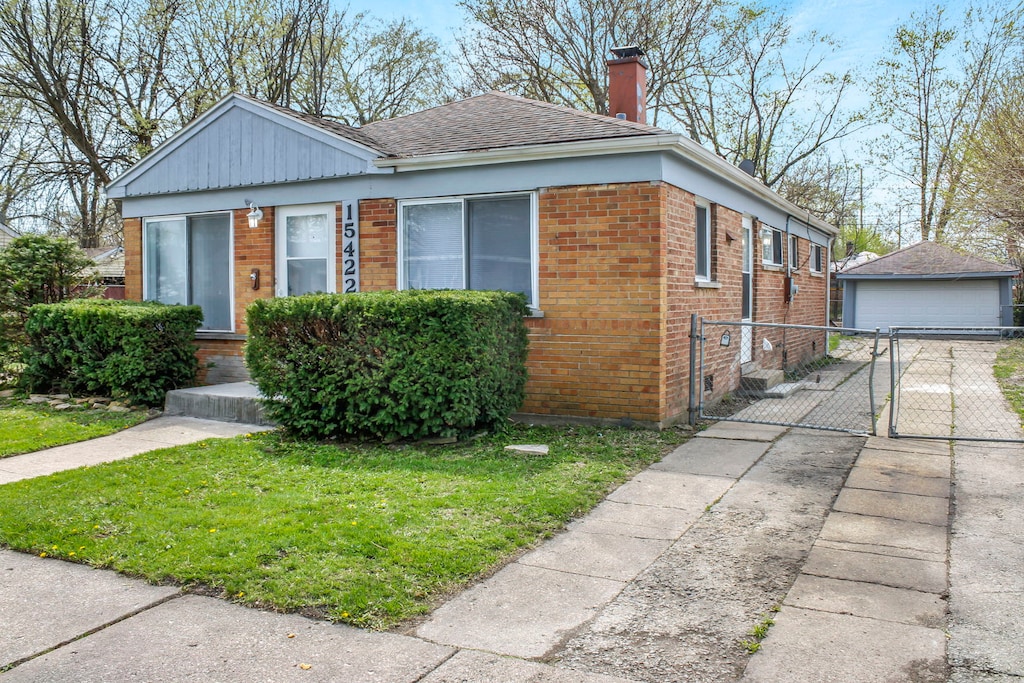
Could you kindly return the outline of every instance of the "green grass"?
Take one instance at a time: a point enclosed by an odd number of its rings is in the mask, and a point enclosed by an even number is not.
[[[60,412],[38,405],[5,404],[0,400],[0,458],[86,440],[116,432],[144,421],[146,417],[146,412],[135,411],[124,413],[114,413],[104,410],[81,410]]]
[[[1003,394],[1017,413],[1024,426],[1024,340],[1012,340],[997,353],[993,371]]]
[[[0,486],[0,542],[15,549],[112,568],[156,582],[174,583],[255,606],[292,611],[373,628],[387,628],[430,609],[432,604],[541,540],[598,502],[610,489],[685,439],[679,432],[580,428],[531,428],[514,425],[507,434],[449,446],[324,445],[290,441],[274,432],[151,452],[128,460]],[[548,443],[549,456],[527,456],[502,450],[509,443]]]

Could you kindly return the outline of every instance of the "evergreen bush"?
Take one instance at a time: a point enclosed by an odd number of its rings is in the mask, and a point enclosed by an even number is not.
[[[314,438],[357,436],[386,439],[456,436],[473,428],[497,426],[522,404],[526,379],[527,334],[523,318],[528,309],[523,295],[501,292],[412,290],[333,295],[319,294],[256,301],[247,309],[249,336],[245,352],[248,367],[266,400],[269,416],[294,434]]]
[[[30,342],[25,353],[26,366],[21,381],[31,391],[58,391],[75,395],[92,394],[106,395],[136,404],[155,406],[163,403],[166,390],[194,385],[198,366],[194,342],[195,333],[202,321],[202,312],[199,306],[167,306],[160,303],[105,300],[78,300],[32,306],[25,327]]]

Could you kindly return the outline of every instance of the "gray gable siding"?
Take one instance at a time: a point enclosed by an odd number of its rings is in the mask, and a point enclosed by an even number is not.
[[[214,117],[181,141],[171,140],[171,149],[155,151],[161,157],[149,166],[141,165],[136,174],[129,173],[119,189],[117,180],[111,187],[111,196],[129,197],[162,194],[172,194],[293,182],[377,172],[370,161],[377,154],[285,117],[269,115],[253,107],[235,106]]]

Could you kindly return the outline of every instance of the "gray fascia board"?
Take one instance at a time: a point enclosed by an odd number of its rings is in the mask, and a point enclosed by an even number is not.
[[[837,279],[848,280],[893,280],[897,281],[910,280],[946,280],[1011,278],[1015,276],[1015,272],[998,271],[992,272],[950,273],[928,274],[924,275],[920,274],[915,275],[905,274],[865,274],[845,273],[841,272],[836,274]]]

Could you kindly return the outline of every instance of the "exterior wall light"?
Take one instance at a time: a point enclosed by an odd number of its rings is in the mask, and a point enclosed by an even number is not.
[[[259,222],[263,217],[263,212],[255,203],[247,201],[250,209],[249,213],[247,215],[248,225],[250,229],[254,229],[258,227]]]

